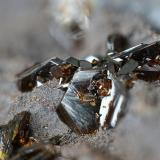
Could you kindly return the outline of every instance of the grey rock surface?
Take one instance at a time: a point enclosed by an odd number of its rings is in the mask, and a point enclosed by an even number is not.
[[[15,102],[11,107],[9,113],[11,117],[20,112],[26,110],[32,113],[31,120],[31,127],[33,134],[32,136],[38,138],[36,139],[41,139],[50,138],[55,136],[59,134],[63,134],[67,133],[68,128],[60,121],[55,111],[61,100],[63,98],[64,92],[59,89],[56,88],[57,82],[58,81],[54,80],[38,88],[36,88],[31,92],[25,93],[18,97],[17,98]]]
[[[122,152],[124,155],[125,153],[125,159],[131,159],[129,160],[138,159],[142,160],[144,159],[148,160],[152,159],[155,160],[159,159],[160,155],[159,150],[159,141],[160,129],[159,125],[160,121],[160,98],[159,91],[160,93],[160,88],[156,86],[157,87],[150,86],[143,82],[140,82],[136,84],[131,92],[132,97],[129,104],[128,105],[129,110],[127,114],[118,127],[117,126],[116,132],[114,132],[115,139],[112,147],[114,148],[113,152],[119,157]]]

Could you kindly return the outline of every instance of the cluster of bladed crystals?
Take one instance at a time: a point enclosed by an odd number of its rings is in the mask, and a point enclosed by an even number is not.
[[[0,160],[41,160],[39,159],[48,160],[57,159],[61,158],[62,160],[62,155],[60,151],[60,147],[59,144],[63,138],[64,138],[68,135],[63,136],[59,135],[46,140],[42,140],[40,141],[32,137],[30,137],[31,135],[31,126],[30,121],[31,117],[31,113],[27,111],[23,111],[23,112],[16,114],[13,119],[8,122],[9,123],[1,126],[0,127]]]
[[[132,87],[134,83],[137,79],[148,81],[150,82],[160,80],[160,42],[158,41],[147,44],[140,44],[131,48],[127,49],[128,45],[127,39],[122,34],[113,34],[108,37],[107,46],[108,51],[104,57],[100,58],[93,56],[89,56],[82,60],[78,60],[72,57],[69,58],[63,61],[63,60],[56,58],[51,59],[43,63],[40,63],[26,70],[18,75],[18,88],[23,92],[32,90],[35,86],[39,86],[46,82],[55,78],[59,80],[59,84],[57,87],[66,91],[60,105],[56,109],[57,113],[62,121],[70,128],[77,133],[84,134],[95,132],[99,127],[106,128],[113,127],[117,124],[118,118],[125,110],[125,107],[128,94],[128,89]]]
[[[13,119],[14,120],[9,121],[8,124],[0,126],[0,160],[4,160],[11,156],[13,154],[17,152],[17,150],[23,146],[28,145],[26,144],[30,143],[29,135],[30,133],[30,129],[29,125],[30,117],[31,114],[28,112],[24,111],[16,115]]]

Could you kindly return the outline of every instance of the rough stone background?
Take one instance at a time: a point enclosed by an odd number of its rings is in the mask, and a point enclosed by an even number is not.
[[[96,134],[80,136],[69,132],[68,128],[59,120],[54,110],[56,104],[58,104],[63,96],[63,92],[55,88],[57,82],[54,80],[45,84],[41,87],[35,88],[32,92],[23,94],[18,91],[15,84],[16,79],[15,75],[26,67],[36,62],[55,56],[64,58],[73,55],[77,57],[82,57],[91,54],[103,54],[105,51],[105,42],[106,36],[112,32],[119,31],[128,37],[131,45],[134,45],[143,42],[155,40],[159,39],[158,26],[158,19],[156,24],[154,18],[159,15],[158,8],[158,0],[150,1],[145,5],[144,1],[138,4],[138,0],[133,2],[116,0],[111,3],[110,1],[104,2],[103,8],[100,5],[91,20],[92,25],[90,29],[86,34],[86,41],[84,47],[79,50],[66,50],[63,45],[63,41],[60,43],[51,37],[48,31],[48,20],[45,13],[45,8],[46,4],[43,0],[35,1],[16,0],[16,3],[9,0],[4,1],[0,0],[0,5],[0,85],[0,124],[4,124],[17,113],[23,110],[29,110],[32,114],[31,122],[32,134],[39,139],[44,139],[58,135],[67,135],[67,139],[62,143],[62,153],[67,157],[75,157],[81,160],[84,158],[91,159],[132,160],[136,159],[143,160],[156,160],[160,158],[159,148],[160,146],[160,88],[160,83],[150,84],[140,81],[136,83],[134,87],[130,92],[130,97],[128,101],[128,112],[115,129],[111,130],[99,130]],[[147,9],[151,9],[148,14]],[[63,40],[68,40],[65,36]]]

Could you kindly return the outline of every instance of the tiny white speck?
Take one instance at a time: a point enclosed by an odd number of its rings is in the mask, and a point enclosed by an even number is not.
[[[152,60],[150,58],[146,58],[147,62],[148,61]]]
[[[37,81],[37,87],[39,87],[43,85],[41,82]]]
[[[67,88],[69,85],[69,83],[67,83],[65,84],[61,85],[57,88]]]
[[[88,56],[84,59],[87,61],[91,63],[93,62],[93,60],[99,61],[99,59],[97,57],[93,56]]]
[[[63,78],[61,77],[59,81],[59,85],[61,85]]]
[[[110,52],[106,54],[109,55],[109,56],[114,54],[114,52]]]
[[[115,58],[114,60],[118,62],[124,61],[120,58]]]

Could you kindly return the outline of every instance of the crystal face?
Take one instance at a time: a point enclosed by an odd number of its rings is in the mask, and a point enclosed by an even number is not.
[[[0,159],[5,159],[12,155],[15,151],[29,142],[29,131],[30,133],[29,123],[31,114],[29,112],[25,111],[22,112],[16,115],[15,116],[8,124],[1,126],[0,127],[0,153],[1,151]]]
[[[58,114],[64,123],[66,123],[70,128],[79,133],[90,133],[94,131],[98,128],[98,117],[95,115],[98,114],[99,106],[99,102],[97,96],[93,95],[89,90],[88,88],[90,84],[90,80],[99,72],[96,70],[87,70],[83,71],[80,71],[76,72],[72,80],[71,84],[65,94],[60,106],[58,106],[57,111]]]
[[[38,64],[26,70],[18,75],[18,87],[21,92],[30,91],[35,87],[39,87],[48,81],[55,78],[59,81],[58,88],[66,91],[60,105],[56,107],[56,111],[62,121],[71,129],[77,133],[82,134],[93,133],[101,127],[106,128],[115,127],[119,118],[126,110],[126,105],[128,94],[128,90],[133,87],[135,81],[139,80],[143,80],[147,82],[152,82],[160,80],[160,42],[158,41],[147,44],[142,43],[133,47],[126,49],[128,43],[126,38],[119,34],[115,34],[108,37],[108,51],[113,51],[108,53],[103,57],[89,56],[84,59],[80,60],[70,57],[65,60],[62,60],[58,58],[53,58],[47,61]]]
[[[121,108],[121,106],[123,102],[119,102],[119,98],[122,96],[124,100],[126,98],[125,97],[116,79],[115,80],[106,74],[102,72],[99,70],[84,70],[80,71],[77,71],[74,76],[68,89],[61,102],[61,105],[57,107],[57,112],[62,121],[68,125],[71,129],[78,133],[82,134],[87,133],[91,133],[95,131],[100,127],[98,126],[114,127],[117,121],[115,117],[119,115]],[[115,115],[109,117],[111,118],[106,119],[106,118],[109,114],[109,112],[113,112],[116,111]],[[116,110],[116,105],[120,105],[117,111]]]
[[[35,87],[40,85],[54,78],[58,79],[62,78],[63,83],[64,82],[68,82],[71,78],[76,68],[76,67],[58,58],[53,58],[51,59],[33,66],[27,69],[23,72],[19,74],[18,73],[18,78],[17,85],[20,91],[24,92],[29,91],[30,91]]]

